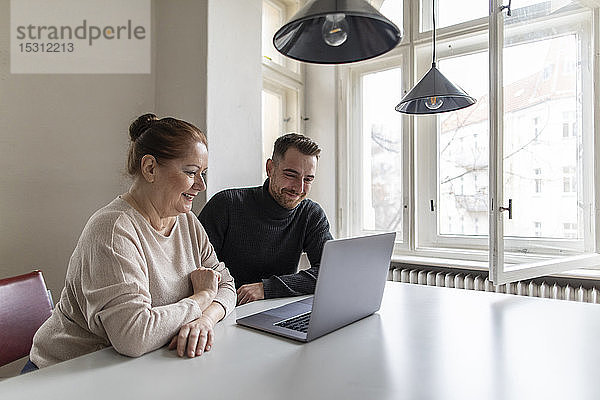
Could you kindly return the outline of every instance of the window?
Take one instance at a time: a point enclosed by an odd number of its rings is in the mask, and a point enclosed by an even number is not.
[[[569,137],[569,124],[565,122],[564,124],[563,122],[563,136],[564,138]]]
[[[272,43],[272,38],[277,31],[284,23],[286,19],[285,7],[283,4],[271,1],[263,1],[262,24],[263,35],[262,36],[262,51],[263,57],[280,65],[284,65],[286,60],[285,60],[284,56],[275,49]]]
[[[539,140],[539,135],[541,134],[540,129],[540,125],[539,127],[540,122],[540,118],[538,117],[534,117],[533,120],[533,130],[532,128],[533,134],[533,140],[536,144]]]
[[[561,123],[567,110],[577,108],[579,82],[575,71],[572,75],[558,74],[550,62],[567,59],[578,63],[578,39],[576,34],[569,33],[570,27],[564,26],[565,32],[559,35],[543,36],[534,42],[521,42],[509,35],[512,44],[504,49],[504,180],[505,204],[509,198],[513,199],[514,219],[505,221],[504,229],[506,235],[525,239],[529,236],[526,228],[535,218],[545,227],[557,227],[547,229],[544,237],[563,238],[559,224],[555,219],[578,214],[578,201],[561,201],[561,192],[576,192],[576,167],[582,163],[581,155],[576,151],[577,143],[567,144],[562,140],[563,134]],[[532,115],[532,139],[524,136],[522,131],[509,122],[513,119],[517,119],[521,116]],[[511,95],[515,87],[524,88],[529,93],[527,104]],[[533,194],[526,189],[532,186],[530,178],[523,173],[530,166],[535,172],[535,190]],[[530,197],[535,193],[540,193],[544,187],[544,198]],[[534,242],[520,244],[531,248]],[[559,176],[563,179],[563,189],[559,185]],[[562,163],[567,163],[566,169],[559,167]],[[529,66],[524,71],[523,62]],[[546,173],[542,177],[541,170]],[[560,92],[555,89],[561,87]]]
[[[577,192],[577,186],[575,176],[575,166],[569,166],[567,167],[563,167],[563,192],[567,193],[572,192]]]
[[[263,161],[271,156],[274,142],[279,136],[289,132],[303,132],[302,109],[304,85],[304,79],[301,73],[301,67],[299,63],[284,56],[275,49],[272,43],[272,39],[275,33],[289,18],[297,10],[297,4],[295,0],[263,0],[262,27],[263,80],[262,103]],[[266,171],[263,170],[263,178],[266,178]]]
[[[477,0],[463,0],[458,7],[456,2],[451,0],[442,0],[437,2],[436,6],[438,9],[436,12],[436,28],[442,28],[479,19],[483,19],[488,17],[489,4],[485,1]],[[432,28],[431,10],[432,4],[431,0],[421,0],[420,5],[423,12],[419,14],[421,17],[420,32],[430,31]]]
[[[453,57],[439,57],[438,66],[446,77],[460,86],[479,101],[469,108],[455,112],[439,114],[439,117],[425,117],[416,119],[417,164],[418,181],[429,190],[417,192],[418,203],[423,203],[427,197],[437,199],[438,209],[433,211],[421,208],[416,222],[419,226],[418,244],[424,247],[461,247],[465,237],[481,237],[488,233],[485,225],[480,227],[466,221],[487,220],[488,186],[487,172],[488,168],[488,89],[487,74],[488,54],[484,49],[474,52],[468,51],[461,55],[461,41],[452,40],[448,46],[443,45],[439,48],[452,48]],[[448,217],[459,220],[461,224],[454,226],[454,230],[447,230],[445,226],[436,223]],[[426,59],[430,57],[427,46],[418,53]],[[423,68],[431,65],[425,61]],[[473,73],[478,69],[482,73]],[[430,165],[436,166],[432,171]],[[470,247],[476,242],[471,242]]]
[[[490,276],[494,282],[501,283],[600,264],[591,212],[594,204],[594,156],[589,147],[593,142],[593,90],[584,82],[592,82],[590,56],[592,48],[592,15],[589,9],[572,5],[556,10],[554,2],[542,2],[523,7],[518,4],[509,17],[497,7],[491,7],[490,30],[491,45],[504,62],[491,65],[490,72],[503,81],[503,88],[494,91],[502,94],[490,110],[497,127],[489,143],[501,143],[491,155],[490,200],[496,199],[497,207],[491,211]],[[544,197],[532,196],[523,188],[531,186],[523,172],[531,167],[541,168],[544,172],[542,179]],[[511,117],[518,114],[531,115],[534,120],[533,134],[538,139],[530,140],[510,122]],[[518,251],[525,251],[531,255],[548,257],[535,262],[525,259],[510,263],[503,260]],[[576,131],[571,133],[573,140],[563,141],[565,131],[563,125],[565,113],[572,113]],[[578,226],[584,225],[585,236],[573,235],[564,229],[564,220],[575,221]],[[517,85],[528,93],[526,104],[512,95],[511,87]],[[500,207],[506,208],[510,201],[513,219],[509,219]],[[562,70],[560,65],[571,64],[577,66],[572,71]],[[534,238],[528,236],[526,227],[534,225]]]
[[[541,170],[540,168],[536,168],[534,171],[535,179],[534,177],[535,185],[535,193],[541,193],[542,191],[542,185]]]
[[[403,0],[384,0],[379,11],[400,28],[404,27],[403,26]]]
[[[340,67],[342,90],[349,85],[347,125],[341,128],[342,139],[347,141],[348,155],[341,157],[340,170],[345,171],[358,165],[363,172],[348,171],[347,190],[342,197],[342,219],[347,225],[347,234],[370,230],[385,230],[390,215],[402,215],[402,236],[395,253],[454,258],[488,260],[489,233],[497,237],[498,225],[489,218],[491,208],[512,206],[512,219],[502,213],[502,257],[516,265],[536,257],[580,257],[589,266],[596,248],[594,212],[594,137],[592,60],[594,52],[591,29],[596,17],[580,3],[557,9],[551,1],[529,0],[513,2],[513,17],[504,16],[502,41],[490,43],[487,22],[489,3],[472,0],[458,8],[454,2],[441,0],[438,6],[437,68],[449,79],[477,99],[477,104],[462,110],[430,116],[401,116],[391,137],[384,136],[397,152],[395,167],[376,168],[373,161],[376,154],[373,139],[393,130],[373,121],[369,104],[376,104],[376,99],[387,99],[376,107],[382,115],[398,103],[404,95],[431,67],[431,1],[421,1],[416,25],[409,25],[415,18],[405,18],[404,28],[409,34],[397,49],[377,59],[356,65]],[[489,71],[502,74],[500,103],[489,92]],[[490,159],[490,143],[501,143],[501,159]],[[374,170],[379,172],[386,190],[374,189]],[[500,139],[490,136],[490,124],[502,127]],[[376,77],[382,79],[376,97],[370,88]],[[488,64],[501,51],[503,64]],[[546,264],[527,271],[547,271]],[[562,265],[580,266],[574,262],[561,260]],[[360,214],[343,218],[354,213],[355,205]],[[397,78],[389,71],[399,70]],[[405,3],[404,15],[411,8]],[[490,204],[490,198],[497,199],[497,204]]]
[[[575,113],[571,111],[567,112],[563,112],[562,133],[563,138],[576,137],[577,135],[577,127],[576,122]],[[564,75],[568,75],[565,71]]]
[[[263,161],[271,157],[273,144],[278,137],[284,133],[284,119],[283,115],[284,103],[284,96],[276,91],[272,91],[267,89],[263,89],[262,94],[262,108],[264,116],[269,116],[262,119],[263,149]]]
[[[394,101],[394,97],[384,94],[389,92],[389,86],[401,89],[401,67],[378,72],[363,74],[362,79],[362,139],[364,152],[363,157],[363,185],[371,188],[370,193],[366,191],[362,203],[362,230],[379,230],[397,231],[401,233],[403,208],[402,191],[402,148],[400,115],[385,105]]]
[[[542,223],[538,221],[536,221],[533,223],[534,227],[534,236],[537,237],[541,237],[542,235]]]
[[[569,113],[567,112],[563,112],[562,134],[563,138],[565,138],[570,137],[570,133],[569,132],[571,123],[570,122]]]
[[[549,80],[552,76],[554,71],[554,65],[546,65],[548,66],[544,67],[543,76],[543,80],[545,81]]]
[[[376,231],[397,231],[397,241],[403,241],[406,208],[405,203],[405,161],[404,157],[402,115],[386,105],[396,101],[396,95],[403,89],[403,68],[399,66],[389,68],[376,62],[362,64],[352,71],[352,80],[357,83],[354,94],[360,117],[355,120],[356,134],[354,138],[353,153],[351,159],[352,165],[360,166],[353,178],[357,185],[365,189],[354,193],[351,202],[355,205],[354,211],[350,217],[353,222],[352,233],[358,234]]]
[[[398,247],[408,247],[408,216],[410,212],[408,201],[410,194],[406,189],[411,180],[410,167],[410,160],[406,157],[408,149],[406,139],[408,121],[399,113],[394,110],[394,106],[398,101],[398,94],[406,90],[409,76],[404,72],[408,70],[406,51],[398,48],[388,53],[385,58],[378,57],[374,59],[348,65],[341,72],[350,83],[348,97],[354,108],[347,116],[352,127],[352,134],[341,141],[347,143],[347,150],[343,170],[347,175],[350,190],[343,201],[353,205],[344,209],[345,216],[340,225],[342,235],[357,235],[379,231],[397,231],[396,240]],[[402,29],[408,3],[399,0],[386,0],[372,3],[381,3],[380,11]]]
[[[275,34],[293,14],[297,8],[296,0],[263,0],[262,4],[263,8],[262,17],[262,48],[263,62],[269,64],[283,67],[293,72],[299,72],[299,68],[300,64],[294,60],[284,56],[275,49],[272,40]]]
[[[568,238],[572,238],[574,239],[579,237],[579,231],[578,233],[577,223],[570,222],[568,223],[563,223],[563,227],[564,233],[563,232],[564,237]]]

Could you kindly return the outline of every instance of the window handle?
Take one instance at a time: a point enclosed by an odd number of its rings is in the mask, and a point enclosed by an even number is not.
[[[434,201],[432,198],[430,201],[430,209],[433,213],[435,211],[434,202]]]
[[[507,15],[509,16],[513,15],[511,13],[511,1],[513,0],[509,0],[508,5],[502,5],[500,8],[501,13],[504,9],[508,9]]]
[[[499,207],[499,212],[508,211],[509,215],[509,220],[512,219],[512,199],[509,199],[508,206],[509,207]]]

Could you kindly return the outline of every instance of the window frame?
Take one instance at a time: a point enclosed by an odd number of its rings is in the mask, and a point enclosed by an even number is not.
[[[276,71],[293,76],[302,75],[303,73],[303,64],[288,57],[282,56],[283,64],[281,64],[265,56],[261,49],[261,59],[264,66],[267,66]],[[282,13],[283,17],[280,21],[279,25],[281,26],[291,18],[297,12],[299,4],[297,0],[262,0],[261,5],[268,4],[277,9]],[[262,37],[261,39],[261,45],[262,43]],[[268,42],[272,42],[272,39]]]
[[[305,130],[305,68],[303,64],[285,57],[284,58],[285,63],[282,65],[263,56],[261,50],[262,74],[262,90],[274,93],[282,97],[282,131],[280,135],[291,132],[303,133]],[[283,24],[298,10],[298,2],[294,0],[262,0],[262,4],[267,3],[285,12]],[[263,132],[263,147],[266,139]],[[263,170],[263,178],[266,178],[266,171]],[[264,111],[261,118],[265,118]],[[290,117],[290,121],[285,120]]]
[[[357,71],[367,70],[371,67],[386,65],[386,61],[404,53],[403,76],[408,78],[408,88],[412,87],[429,67],[431,62],[431,31],[420,32],[421,13],[418,6],[405,1],[404,8],[404,30],[406,34],[401,43],[395,50],[370,62],[363,62],[360,67],[336,66],[340,106],[338,112],[338,143],[340,151],[338,157],[338,233],[343,236],[355,234],[356,213],[361,211],[355,205],[352,192],[357,179],[347,172],[353,166],[351,153],[355,152],[353,138],[361,130],[357,120],[357,101],[355,97]],[[424,161],[423,156],[431,146],[425,146],[421,134],[431,122],[423,123],[421,118],[407,117],[403,119],[404,163],[409,162],[406,171],[409,179],[402,179],[408,214],[404,219],[404,224],[408,223],[408,230],[404,229],[404,239],[395,246],[394,256],[418,256],[472,261],[475,265],[479,261],[488,261],[488,235],[481,235],[476,245],[466,243],[471,237],[449,238],[445,243],[433,243],[422,240],[423,224],[418,222],[429,203],[420,200],[437,199],[437,187],[433,198],[430,193],[423,194],[424,171],[437,171],[437,165],[426,164],[432,160]],[[454,39],[462,39],[461,47],[463,54],[488,49],[487,43],[477,43],[474,37],[488,37],[488,17],[438,29],[436,35],[438,43],[437,54],[440,59],[448,56],[448,50],[441,44]],[[585,195],[593,197],[594,203],[589,211],[589,225],[585,230],[599,232],[600,217],[593,213],[592,209],[600,209],[599,185],[594,185],[600,169],[600,156],[587,161],[592,163],[594,175]],[[507,263],[546,262],[557,254],[507,252],[503,258]],[[583,119],[584,130],[600,126],[600,112],[596,111],[591,118]],[[593,64],[594,93],[600,93],[600,80],[598,55]],[[597,249],[598,238],[585,235],[584,249]],[[595,30],[591,39],[593,48],[600,48],[599,30]],[[600,144],[594,137],[590,144],[595,154],[599,154]],[[600,21],[596,8],[590,26]],[[592,267],[593,263],[585,262],[585,267]],[[456,56],[456,47],[451,50]],[[403,96],[399,93],[398,100]]]
[[[592,56],[598,48],[599,42],[598,31],[590,28],[598,24],[598,7],[591,12],[591,18],[586,20],[589,36],[582,35],[582,39],[589,38],[590,43],[582,46],[582,52],[589,51],[587,56],[592,67],[590,72],[586,67],[582,68],[581,82],[588,80],[594,81],[594,89],[585,91],[583,83],[583,102],[592,106],[582,108],[582,113],[591,112],[588,118],[582,117],[583,133],[588,128],[589,135],[583,135],[583,146],[588,155],[583,157],[583,163],[594,166],[589,170],[591,177],[586,177],[587,182],[582,181],[582,187],[584,203],[584,215],[590,212],[590,221],[584,216],[583,220],[586,226],[583,243],[583,252],[571,254],[557,254],[563,256],[510,264],[506,259],[503,228],[505,216],[501,209],[503,201],[495,200],[504,198],[503,175],[503,100],[502,65],[504,42],[504,16],[501,8],[502,0],[490,0],[490,45],[497,50],[490,56],[490,133],[490,146],[489,163],[490,167],[489,200],[490,206],[489,266],[490,280],[497,285],[581,268],[600,269],[599,240],[596,228],[600,218],[597,213],[598,198],[599,157],[598,148],[599,140],[594,133],[599,121],[599,116],[592,100],[598,92],[598,61]],[[582,15],[590,12],[584,8],[576,7],[558,16],[568,18],[572,15]],[[591,204],[585,205],[586,199]]]
[[[362,87],[361,82],[363,76],[371,73],[380,72],[395,68],[400,68],[402,72],[401,85],[404,93],[409,86],[408,48],[402,45],[393,50],[387,57],[360,63],[347,69],[351,89],[350,94],[351,108],[362,109]],[[412,142],[408,119],[402,118],[401,126],[402,138],[402,160],[403,170],[402,185],[403,191],[402,195],[403,201],[402,235],[397,235],[395,249],[408,249],[410,245],[411,208],[410,204],[411,190],[409,185],[412,173],[410,148],[406,144]],[[362,148],[363,133],[362,128],[362,112],[350,113],[349,123],[352,134],[349,135],[347,156],[349,165],[358,166],[363,165]],[[362,229],[362,193],[355,191],[349,191],[348,200],[352,205],[346,215],[347,235],[361,235],[375,233],[376,231]],[[349,187],[362,187],[362,168],[347,168]]]
[[[437,205],[439,200],[438,186],[439,182],[437,152],[437,129],[438,119],[434,116],[418,117],[416,124],[417,152],[420,156],[417,160],[417,183],[428,190],[417,192],[417,222],[419,226],[418,247],[424,251],[447,248],[449,254],[460,249],[480,250],[485,258],[487,253],[488,235],[441,235],[437,233],[437,222],[439,218]],[[528,237],[507,237],[510,249],[521,249],[508,257],[515,263],[530,259],[530,257],[520,257],[520,253],[537,255],[542,258],[553,255],[576,254],[585,249],[590,250],[590,245],[584,240],[534,238]],[[439,40],[438,61],[450,56],[455,57],[463,56],[487,49],[487,29],[477,34],[472,32],[465,38],[463,33],[458,33],[457,40],[453,41],[453,36],[446,35],[445,40]],[[564,14],[552,20],[563,19],[563,25],[547,27],[543,31],[550,33],[545,37],[550,38],[575,33],[580,34],[582,27],[571,19],[583,16],[584,11]],[[422,75],[429,68],[430,56],[427,52],[431,47],[427,45],[416,46],[416,58],[418,75]],[[432,214],[427,206],[432,198],[436,205],[436,212]],[[540,252],[539,249],[548,249],[556,246],[556,252]],[[526,33],[522,33],[519,43],[525,43]],[[592,118],[588,117],[583,120],[584,125],[588,125]],[[589,165],[584,165],[583,169],[589,171],[593,168]],[[546,21],[537,21],[541,25]],[[592,148],[585,145],[584,149]],[[436,148],[435,152],[430,150]]]

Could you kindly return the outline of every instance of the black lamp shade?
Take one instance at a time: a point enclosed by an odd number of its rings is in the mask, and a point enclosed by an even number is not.
[[[453,84],[436,68],[434,63],[429,71],[410,92],[403,97],[401,101],[395,108],[396,111],[409,114],[430,114],[448,112],[464,108],[473,104],[477,101],[467,94],[459,87]],[[442,102],[438,109],[426,106],[427,101],[432,99],[436,102]]]
[[[283,54],[291,58],[305,62],[323,64],[338,64],[354,62],[369,59],[385,53],[391,50],[400,42],[402,35],[397,26],[381,14],[372,6],[363,0],[312,0],[292,17],[289,21],[275,33],[273,40],[274,47]],[[347,38],[341,45],[335,46],[328,45],[323,38],[323,25],[326,20],[326,15],[344,14],[347,25]]]

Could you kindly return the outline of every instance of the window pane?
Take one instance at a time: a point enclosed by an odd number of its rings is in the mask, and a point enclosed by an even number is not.
[[[276,50],[272,43],[272,39],[277,30],[283,25],[285,17],[283,9],[268,1],[263,1],[262,20],[262,55],[275,62],[281,65],[284,63],[284,56]]]
[[[439,22],[436,21],[436,27],[444,27],[460,23],[485,17],[489,15],[489,1],[475,0],[462,0],[458,2],[455,0],[439,0],[437,16]]]
[[[273,37],[279,28],[281,28],[288,19],[294,12],[297,7],[279,0],[263,0],[262,19],[262,49],[263,61],[267,59],[293,72],[299,73],[300,63],[283,55],[274,48],[272,41]]]
[[[378,230],[402,232],[403,210],[402,181],[402,148],[401,115],[389,105],[397,103],[398,93],[401,93],[401,68],[395,68],[389,70],[363,75],[361,79],[362,91],[362,147],[363,173],[362,178],[363,186],[361,214],[362,230]]]
[[[489,1],[481,0],[461,0],[460,2],[455,0],[438,0],[436,3],[437,10],[436,15],[436,28],[441,28],[483,18],[489,16]],[[529,19],[533,13],[537,16],[544,15],[554,11],[558,8],[570,3],[568,0],[558,1],[554,0],[550,1],[538,0],[513,0],[511,3],[512,16],[519,16],[527,15]],[[425,32],[431,30],[433,25],[431,12],[432,6],[432,0],[421,0],[421,32]],[[504,3],[508,4],[508,0]]]
[[[582,237],[582,231],[576,227],[583,227],[581,205],[582,197],[581,181],[582,151],[582,136],[578,127],[582,126],[578,100],[580,93],[576,66],[580,64],[577,52],[578,42],[575,34],[543,39],[504,48],[504,203],[513,198],[513,220],[504,219],[504,236],[557,238],[562,239]]]
[[[440,71],[452,82],[460,86],[470,95],[477,99],[477,104],[454,112],[439,114],[438,143],[438,175],[439,179],[438,204],[438,233],[444,235],[486,235],[488,231],[487,213],[488,209],[488,134],[489,130],[488,117],[488,52],[482,52],[438,61]]]
[[[263,160],[270,158],[275,140],[283,133],[283,95],[266,90],[262,90],[262,122],[263,144]],[[263,170],[263,178],[266,178],[266,172]]]
[[[383,15],[394,23],[398,27],[403,30],[403,0],[385,0],[380,9],[380,11]]]
[[[436,3],[437,10],[436,15],[436,28],[441,28],[489,16],[489,1],[481,0],[462,0],[459,2],[455,0],[438,0]],[[430,31],[433,27],[432,14],[432,0],[421,0],[421,25],[420,32]]]

